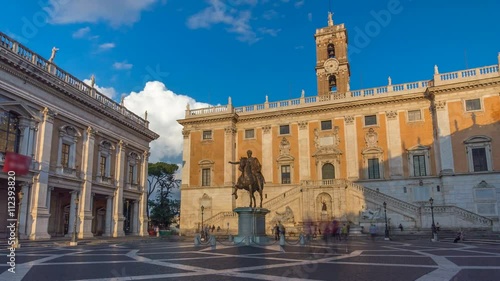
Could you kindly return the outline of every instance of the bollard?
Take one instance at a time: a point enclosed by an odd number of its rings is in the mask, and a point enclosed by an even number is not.
[[[300,238],[300,245],[303,246],[306,244],[306,240],[303,234],[301,232],[300,236],[299,240]]]
[[[280,234],[280,246],[285,246],[285,236],[282,234]]]
[[[214,235],[211,235],[210,238],[210,243],[212,250],[215,250],[216,248],[216,239]]]
[[[233,234],[229,234],[228,240],[229,242],[233,242],[234,240],[233,236],[231,235]]]

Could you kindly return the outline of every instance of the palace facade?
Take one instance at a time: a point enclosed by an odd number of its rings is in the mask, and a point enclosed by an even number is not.
[[[8,166],[0,174],[0,208],[0,237],[9,235],[4,224],[11,215],[7,208],[7,186],[14,182],[16,187],[16,203],[15,214],[19,222],[19,234],[21,239],[38,240],[61,236],[72,236],[74,229],[80,238],[87,238],[99,235],[117,237],[128,233],[136,235],[147,235],[147,171],[149,151],[149,143],[160,137],[148,128],[149,122],[133,113],[96,90],[92,82],[91,87],[54,64],[55,48],[49,61],[4,34],[0,32],[0,167]],[[26,173],[16,174],[14,181],[8,178],[10,163],[9,153],[23,156],[28,160]]]
[[[330,14],[328,26],[316,30],[315,39],[317,54],[316,71],[318,93],[314,96],[303,96],[295,99],[238,107],[233,106],[230,98],[227,105],[192,110],[187,108],[185,118],[178,121],[183,127],[184,145],[181,196],[181,232],[186,233],[197,231],[201,224],[220,226],[224,231],[235,232],[237,228],[237,217],[232,211],[235,207],[248,206],[248,196],[242,193],[236,201],[231,189],[240,173],[229,161],[236,161],[250,150],[260,161],[266,182],[263,192],[263,206],[272,212],[267,216],[268,226],[280,220],[293,231],[299,231],[303,222],[309,221],[322,222],[336,219],[362,225],[384,222],[384,211],[393,230],[401,223],[407,229],[430,229],[433,221],[446,228],[478,228],[500,231],[499,218],[500,196],[500,55],[492,59],[493,65],[441,74],[436,65],[432,79],[393,85],[389,77],[387,85],[369,89],[353,90],[349,88],[350,66],[347,54],[347,32],[344,24],[334,24]]]

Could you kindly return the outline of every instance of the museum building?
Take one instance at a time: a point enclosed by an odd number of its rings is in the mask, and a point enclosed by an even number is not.
[[[232,187],[240,174],[236,166],[229,163],[245,157],[248,149],[260,161],[265,182],[263,193],[263,207],[271,211],[267,216],[268,229],[278,221],[282,221],[289,230],[298,232],[305,221],[326,222],[335,219],[363,226],[383,222],[385,210],[390,227],[394,229],[401,223],[407,229],[430,229],[433,221],[449,229],[470,228],[500,231],[499,218],[500,194],[500,53],[492,65],[440,74],[437,65],[429,75],[433,79],[394,85],[389,77],[387,84],[376,88],[353,90],[349,88],[350,66],[347,54],[348,42],[347,30],[344,24],[334,24],[330,13],[327,26],[316,30],[315,39],[317,58],[315,69],[318,93],[313,96],[302,95],[295,99],[279,101],[266,101],[262,104],[234,107],[229,97],[228,104],[199,109],[187,108],[184,119],[178,121],[183,127],[183,161],[181,195],[181,233],[198,232],[201,225],[220,227],[226,232],[235,232],[237,228],[237,216],[232,209],[249,205],[249,196],[242,190],[237,200],[232,194]]]
[[[16,202],[15,215],[19,222],[19,235],[21,239],[39,240],[54,237],[71,236],[75,230],[79,238],[101,236],[147,235],[147,171],[150,142],[160,137],[149,128],[149,122],[128,110],[122,103],[118,104],[95,89],[93,80],[89,86],[56,65],[55,60],[57,49],[53,48],[51,57],[47,60],[4,34],[0,33],[0,165],[4,171],[0,173],[0,206],[7,206],[8,197],[7,186],[14,182],[16,187]],[[0,237],[9,235],[4,224],[12,216],[9,208],[0,208]],[[16,171],[15,180],[7,176]],[[20,164],[17,159],[24,159]]]

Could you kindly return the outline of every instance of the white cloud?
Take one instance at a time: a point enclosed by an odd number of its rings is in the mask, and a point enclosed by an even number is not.
[[[249,10],[238,11],[238,10],[229,6],[220,0],[210,0],[209,2],[210,6],[188,18],[187,25],[190,29],[208,28],[217,24],[223,24],[227,26],[229,32],[238,34],[238,40],[243,42],[254,43],[260,39],[257,37],[250,24],[251,15],[251,11]],[[241,2],[238,4],[250,4],[254,1],[232,1],[235,2]]]
[[[116,47],[117,46],[113,43],[106,43],[99,45],[98,48],[101,52],[102,51],[109,50]]]
[[[278,17],[278,12],[272,9],[268,10],[267,10],[263,12],[262,17],[263,18],[267,20],[271,20]]]
[[[274,37],[277,36],[278,32],[282,30],[280,29],[263,28],[259,28],[259,32],[263,33],[261,34],[266,34]]]
[[[45,9],[49,15],[51,23],[57,24],[80,23],[87,22],[94,23],[102,21],[110,24],[115,27],[123,25],[131,25],[139,20],[141,12],[149,8],[159,0],[72,0],[49,0],[49,5]]]
[[[75,31],[72,35],[73,38],[83,38],[87,36],[90,32],[90,27],[79,28],[76,32]]]
[[[209,104],[197,102],[191,97],[184,95],[180,95],[168,90],[164,84],[158,81],[147,82],[144,89],[137,93],[133,92],[124,98],[125,107],[142,117],[146,109],[148,112],[148,120],[150,123],[150,129],[161,135],[159,139],[151,143],[151,153],[150,162],[156,162],[166,158],[172,159],[181,156],[183,147],[182,127],[176,120],[184,118],[186,106],[189,102],[191,109],[208,107]]]
[[[113,64],[113,68],[117,70],[128,70],[132,69],[133,65],[134,64],[127,63],[127,61],[122,61],[124,62],[116,62]]]
[[[115,99],[113,98],[117,97],[117,93],[115,89],[112,87],[107,87],[109,88],[104,87],[100,87],[96,84],[95,83],[94,87],[97,91],[106,96],[112,99]],[[91,80],[89,79],[84,79],[83,82],[88,85],[91,86]]]
[[[294,3],[294,6],[297,8],[299,8],[303,6],[305,1],[303,0],[298,0],[298,1]]]

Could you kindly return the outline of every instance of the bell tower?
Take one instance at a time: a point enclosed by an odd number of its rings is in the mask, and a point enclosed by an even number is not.
[[[332,12],[328,12],[328,26],[323,28],[317,29],[315,35],[317,60],[315,70],[316,68],[318,95],[321,96],[329,96],[331,92],[346,93],[349,89],[350,69],[347,54],[347,31],[343,24],[334,25]]]

